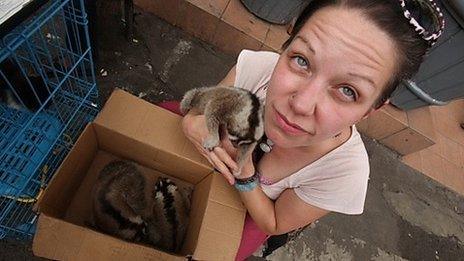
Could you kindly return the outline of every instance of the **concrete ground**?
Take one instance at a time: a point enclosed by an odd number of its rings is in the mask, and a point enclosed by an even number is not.
[[[364,214],[357,216],[350,216],[333,213],[323,218],[305,230],[293,241],[273,253],[267,260],[464,260],[464,198],[405,165],[399,160],[398,155],[369,138],[363,137],[370,157],[371,173]],[[194,38],[160,20],[156,16],[138,11],[134,41],[126,41],[122,34],[122,27],[117,14],[100,18],[98,35],[99,59],[97,67],[99,89],[102,105],[114,87],[122,88],[153,103],[167,100],[179,100],[184,92],[190,88],[217,83],[235,62],[235,57],[217,51],[213,47]],[[0,241],[0,260],[32,260],[29,242]],[[255,256],[252,260],[264,260]]]

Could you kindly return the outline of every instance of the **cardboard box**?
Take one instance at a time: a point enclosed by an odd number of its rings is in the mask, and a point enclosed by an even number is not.
[[[245,215],[245,210],[237,192],[222,176],[214,171],[185,137],[181,129],[181,117],[135,97],[121,90],[116,90],[112,95],[94,122],[87,126],[49,184],[39,205],[40,213],[37,229],[33,243],[33,251],[35,255],[57,260],[185,260],[187,256],[197,260],[233,260],[239,246]],[[132,160],[143,166],[143,172],[154,176],[167,175],[184,186],[193,186],[193,191],[191,205],[190,220],[186,237],[181,253],[176,255],[163,252],[146,245],[132,243],[101,233],[86,226],[91,218],[91,188],[98,172],[105,164],[115,158],[124,158]]]

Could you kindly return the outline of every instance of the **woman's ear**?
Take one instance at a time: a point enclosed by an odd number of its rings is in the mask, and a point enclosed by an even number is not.
[[[382,105],[376,108],[372,108],[363,116],[361,120],[363,120],[367,118],[372,114],[380,109],[384,106],[388,104],[389,104],[390,99],[387,99]]]

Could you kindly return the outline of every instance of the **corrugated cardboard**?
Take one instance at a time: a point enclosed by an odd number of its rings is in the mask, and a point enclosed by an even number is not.
[[[182,260],[188,255],[197,260],[233,260],[239,245],[245,216],[245,210],[237,193],[218,173],[214,172],[205,159],[198,154],[193,146],[184,136],[181,129],[181,117],[137,98],[121,90],[116,89],[95,121],[87,126],[49,184],[39,205],[40,213],[37,230],[33,244],[33,250],[35,255],[57,260]],[[87,225],[91,222],[91,189],[98,173],[105,164],[116,158],[124,158],[132,160],[140,164],[144,175],[151,175],[154,179],[158,176],[165,175],[172,177],[180,187],[193,187],[191,206],[190,221],[185,241],[181,253],[166,253],[145,245],[141,245],[121,240],[94,230]]]

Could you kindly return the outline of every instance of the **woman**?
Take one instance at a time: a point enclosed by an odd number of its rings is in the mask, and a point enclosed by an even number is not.
[[[184,132],[199,150],[230,183],[235,185],[248,212],[237,260],[242,260],[249,256],[271,235],[283,234],[307,225],[332,211],[348,214],[362,214],[369,175],[368,156],[355,124],[372,114],[388,101],[389,97],[401,80],[411,78],[417,71],[425,53],[431,47],[443,30],[444,22],[437,6],[428,0],[314,0],[300,15],[281,53],[241,51],[236,64],[220,84],[235,86],[251,90],[265,102],[264,124],[267,142],[260,145],[268,152],[253,163],[251,155],[237,180],[230,174],[237,166],[233,159],[236,152],[228,140],[223,140],[221,146],[207,152],[201,145],[207,134],[204,116],[188,113],[183,120]]]

